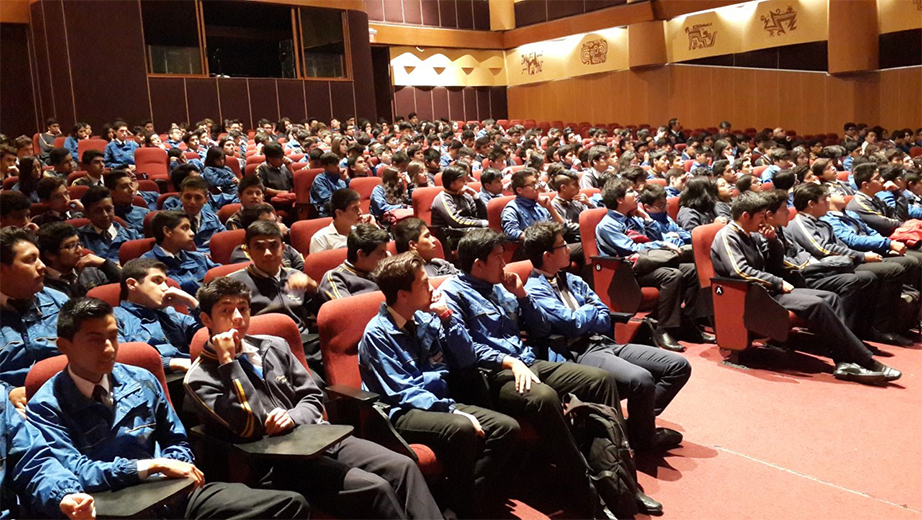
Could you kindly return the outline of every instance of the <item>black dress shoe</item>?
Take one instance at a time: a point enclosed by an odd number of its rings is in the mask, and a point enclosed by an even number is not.
[[[678,343],[666,329],[656,329],[653,333],[653,343],[659,348],[675,352],[685,352],[685,347]]]
[[[663,505],[659,502],[646,495],[643,491],[638,490],[635,496],[635,500],[639,513],[649,515],[658,516],[663,514]]]
[[[882,386],[887,384],[887,379],[884,373],[870,370],[854,363],[844,363],[838,363],[833,373],[836,379],[852,381],[864,384]]]
[[[649,449],[659,451],[667,451],[680,445],[683,440],[683,435],[679,432],[670,428],[658,427],[655,432],[652,441],[650,444]]]
[[[897,333],[891,332],[884,332],[872,329],[869,335],[871,341],[874,341],[887,344],[905,347],[913,346],[913,341]]]

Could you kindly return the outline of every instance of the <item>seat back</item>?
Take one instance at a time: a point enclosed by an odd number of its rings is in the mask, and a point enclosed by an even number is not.
[[[370,208],[370,200],[372,192],[375,187],[382,184],[382,179],[379,177],[358,177],[350,180],[349,188],[358,192],[360,196],[360,205],[363,213],[368,213]]]
[[[501,215],[503,210],[509,202],[515,198],[515,196],[504,196],[496,197],[490,200],[487,205],[487,212],[489,227],[497,231],[502,232]]]
[[[215,262],[222,264],[227,264],[230,260],[231,255],[236,246],[243,244],[246,230],[242,229],[238,229],[219,232],[213,235],[210,242],[210,250],[212,258]]]
[[[296,198],[296,203],[299,207],[299,219],[307,219],[310,211],[310,192],[312,184],[317,176],[324,171],[322,168],[306,168],[298,171],[293,171],[293,188]]]
[[[168,157],[166,151],[158,147],[145,147],[136,149],[135,156],[136,172],[146,174],[151,178],[156,177],[169,178]]]
[[[91,138],[89,139],[85,139],[78,141],[78,152],[79,158],[73,158],[77,161],[83,160],[82,159],[84,152],[88,150],[97,150],[103,153],[108,143],[105,139],[97,139]]]
[[[305,368],[309,371],[304,353],[300,332],[292,318],[283,314],[271,313],[252,317],[251,316],[247,335],[266,335],[280,337],[288,343],[292,353]],[[197,359],[209,337],[208,329],[204,327],[196,332],[189,347],[191,358],[193,362]]]
[[[752,175],[758,178],[760,178],[765,169],[767,169],[768,165],[764,165],[762,166],[757,166],[752,169]]]
[[[366,325],[377,313],[381,303],[386,300],[380,290],[326,302],[320,309],[317,321],[324,367],[329,385],[343,384],[353,388],[361,388],[361,381],[357,353],[357,349]]]
[[[526,260],[519,261],[510,263],[505,266],[504,271],[514,273],[518,275],[522,281],[523,285],[527,281],[533,269],[532,261]]]
[[[119,263],[123,266],[129,261],[140,257],[147,252],[153,249],[155,242],[155,238],[142,238],[144,239],[129,240],[122,244],[119,250]]]
[[[71,186],[75,180],[87,176],[87,171],[78,170],[80,171],[75,171],[69,174],[67,178],[66,185]]]
[[[330,250],[322,251],[305,256],[304,273],[319,283],[325,273],[338,266],[344,262],[347,258],[347,248],[342,248]]]
[[[290,232],[291,245],[306,258],[309,255],[310,243],[314,234],[323,228],[331,224],[333,220],[332,216],[312,219],[295,221],[292,226]]]
[[[672,220],[676,220],[679,212],[680,206],[680,197],[668,197],[667,200],[667,213]]]
[[[443,187],[435,186],[415,189],[412,194],[412,204],[414,216],[426,222],[427,226],[432,226],[431,207],[434,199],[439,193],[443,191]]]
[[[171,197],[179,197],[179,192],[168,192],[162,194],[158,197],[156,205],[158,210],[163,209],[164,202]]]
[[[146,343],[130,342],[120,344],[117,354],[116,361],[123,364],[135,366],[146,369],[152,373],[159,381],[167,400],[171,403],[161,358],[157,350]],[[27,398],[31,399],[34,394],[52,377],[63,370],[67,365],[67,358],[63,354],[36,362],[29,371],[26,378],[25,385]]]
[[[253,262],[249,262],[221,265],[208,270],[205,275],[202,282],[203,285],[209,283],[214,279],[221,276],[225,276],[245,268]]]
[[[95,298],[104,301],[114,307],[118,306],[121,302],[120,293],[120,283],[110,283],[96,286],[88,291],[86,297]],[[172,305],[173,309],[188,315],[188,309],[182,305]],[[166,278],[167,285],[178,289],[180,286],[176,281],[171,278]]]
[[[10,176],[3,180],[3,184],[2,189],[5,190],[10,190],[17,184],[19,180],[19,176]]]
[[[243,175],[240,164],[239,160],[235,157],[228,157],[226,163],[227,167],[229,167],[238,179],[242,179]]]
[[[230,203],[232,204],[227,204],[219,209],[218,214],[219,220],[224,224],[232,216],[242,208],[242,204],[238,203]]]
[[[699,280],[700,287],[705,288],[711,286],[711,281],[716,275],[710,256],[711,246],[716,235],[725,225],[721,223],[714,223],[695,227],[692,231],[692,244],[693,248],[695,265]]]
[[[580,213],[579,220],[581,243],[583,247],[584,257],[585,262],[588,266],[591,257],[600,255],[597,245],[595,231],[598,225],[607,212],[607,208],[594,208]]]

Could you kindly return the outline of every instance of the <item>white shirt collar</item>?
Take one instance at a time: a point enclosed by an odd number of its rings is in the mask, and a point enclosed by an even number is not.
[[[87,398],[92,399],[94,389],[97,384],[101,386],[106,390],[107,394],[111,394],[109,378],[104,374],[98,382],[91,382],[75,374],[68,364],[67,370],[75,385],[80,392]]]
[[[406,324],[408,320],[407,320],[397,312],[389,305],[386,308],[395,322],[396,327],[399,329],[403,329]]]
[[[108,229],[104,230],[93,225],[94,230],[101,235],[106,234],[109,238],[113,238],[117,235],[117,231],[113,222]]]

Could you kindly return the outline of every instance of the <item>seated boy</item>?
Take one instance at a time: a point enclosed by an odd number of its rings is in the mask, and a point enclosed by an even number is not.
[[[113,125],[116,135],[115,139],[109,142],[105,149],[104,156],[105,163],[108,168],[115,168],[128,166],[133,167],[135,163],[134,156],[135,151],[139,146],[137,142],[131,138],[127,123],[123,121],[116,121]]]
[[[453,165],[443,170],[442,179],[444,190],[436,195],[431,205],[432,226],[444,229],[450,242],[449,248],[453,248],[459,238],[471,229],[484,228],[488,226],[486,204],[480,197],[478,192],[466,185],[468,174],[465,166]]]
[[[290,346],[279,337],[247,335],[250,318],[250,290],[241,282],[229,277],[218,277],[199,291],[203,322],[208,327],[210,339],[185,378],[186,388],[207,426],[219,435],[237,439],[253,440],[269,435],[283,435],[301,425],[324,424],[323,395],[308,372],[292,354]],[[439,518],[441,514],[417,466],[412,460],[371,442],[354,437],[347,437],[331,447],[319,458],[307,461],[267,463],[251,470],[263,473],[262,480],[274,486],[298,490],[336,516],[344,518]]]
[[[330,201],[330,208],[333,221],[327,226],[317,231],[311,238],[309,253],[314,253],[319,251],[343,248],[347,246],[347,238],[354,226],[361,223],[374,225],[374,218],[369,214],[363,214],[361,209],[360,196],[355,190],[345,188],[336,190],[332,195]]]
[[[330,208],[330,201],[333,193],[337,190],[347,188],[350,180],[345,169],[340,169],[338,156],[330,152],[321,155],[320,162],[324,171],[315,177],[310,190],[310,202],[316,212],[320,216],[332,216],[332,211]]]
[[[123,169],[119,170],[114,170],[104,175],[104,180],[105,186],[109,189],[112,196],[112,201],[115,207],[115,214],[129,224],[135,231],[143,232],[143,226],[145,217],[150,212],[149,208],[134,205],[133,200],[136,193],[135,188],[135,184],[130,173],[126,170]]]
[[[156,260],[147,258],[138,258],[128,262],[122,269],[120,283],[120,304],[114,311],[118,325],[120,342],[141,342],[155,347],[160,353],[165,372],[185,372],[190,367],[189,346],[195,333],[203,325],[198,317],[198,301],[188,293],[180,289],[167,285],[166,265]],[[172,305],[184,305],[192,314],[182,314],[174,309]]]
[[[141,258],[148,258],[157,260],[167,266],[166,274],[179,284],[184,291],[191,294],[197,291],[208,270],[221,265],[214,262],[207,256],[197,250],[194,240],[194,235],[188,215],[178,211],[159,211],[152,219],[151,228],[156,244],[151,250],[143,254]]]
[[[242,213],[247,208],[262,204],[265,202],[264,198],[265,188],[258,176],[252,175],[243,178],[238,187],[238,191],[241,207],[237,212],[230,216],[224,224],[227,230],[244,229],[241,223]]]
[[[110,190],[104,187],[93,186],[80,199],[90,223],[77,229],[82,243],[96,255],[118,263],[118,251],[126,241],[143,238],[141,234],[133,228],[124,226],[115,219],[115,208]]]
[[[223,225],[215,212],[206,207],[209,199],[209,191],[207,183],[200,176],[190,176],[183,181],[180,187],[180,198],[182,205],[182,209],[189,217],[194,235],[194,241],[197,248],[204,253],[208,254],[211,237],[216,233],[225,230]]]
[[[253,223],[260,220],[264,220],[276,224],[282,234],[283,238],[288,233],[288,229],[280,222],[275,210],[270,204],[263,203],[248,207],[242,211],[241,223],[244,229],[248,229]],[[282,266],[293,269],[297,271],[303,271],[304,263],[304,257],[294,248],[290,245],[283,242]],[[248,262],[252,259],[245,243],[235,247],[230,256],[228,264]]]
[[[193,478],[196,488],[169,510],[160,512],[165,518],[226,518],[240,516],[260,518],[308,518],[308,507],[303,497],[294,492],[252,489],[244,485],[213,482],[205,484],[205,477],[194,464],[194,457],[183,426],[169,402],[159,381],[148,370],[115,362],[119,347],[117,323],[111,306],[103,301],[87,298],[69,300],[63,308],[57,326],[57,345],[68,360],[67,368],[47,381],[29,402],[28,421],[37,428],[51,448],[52,454],[64,468],[72,472],[87,492],[116,490],[137,485],[155,475],[165,478]]]
[[[39,227],[31,221],[31,203],[27,196],[18,191],[10,190],[2,190],[0,193],[0,228],[14,227],[19,228],[27,228],[33,232]]]
[[[91,254],[85,254],[76,229],[66,222],[56,222],[43,225],[36,235],[42,261],[45,265],[44,279],[45,286],[59,291],[72,298],[84,296],[91,289],[97,286],[119,282],[120,270],[116,262]]]
[[[65,148],[54,148],[49,152],[48,164],[53,167],[52,171],[47,173],[63,179],[66,181],[68,177],[74,170],[75,161],[69,150]]]
[[[393,230],[397,253],[412,251],[418,254],[424,261],[423,267],[428,277],[451,276],[460,272],[453,264],[436,256],[436,239],[430,232],[425,222],[420,219],[411,217],[398,222]]]
[[[421,257],[412,251],[382,260],[374,274],[375,280],[385,295],[386,302],[381,304],[378,314],[368,323],[358,348],[363,387],[380,395],[382,401],[390,406],[390,420],[407,441],[432,446],[443,463],[449,484],[450,507],[464,518],[483,518],[485,502],[502,497],[496,492],[508,480],[511,460],[519,431],[519,424],[512,418],[485,408],[463,404],[451,398],[447,356],[464,356],[450,364],[454,366],[473,366],[475,362],[470,338],[462,322],[452,320],[452,315],[443,302],[433,302],[433,292]]]
[[[657,241],[667,240],[676,245],[691,245],[691,233],[683,229],[667,213],[667,189],[657,184],[647,184],[640,195],[640,201],[643,205],[644,210],[653,222],[646,222],[644,228],[646,236],[652,240]]]
[[[277,143],[269,143],[263,147],[262,152],[266,159],[256,170],[256,175],[259,177],[266,189],[266,195],[271,198],[277,196],[287,194],[293,190],[293,176],[286,163],[286,159],[282,146]]]
[[[358,224],[351,231],[347,239],[347,260],[337,267],[325,273],[319,283],[318,294],[321,303],[331,300],[378,290],[377,286],[369,275],[376,267],[380,260],[388,256],[386,245],[389,239],[388,233],[370,224]]]
[[[560,168],[554,168],[558,171],[553,177],[549,176],[549,185],[553,191],[557,191],[557,195],[552,202],[552,208],[562,219],[568,243],[580,243],[579,216],[582,212],[595,207],[595,204],[590,201],[588,196],[580,192],[579,180],[578,175],[574,172]]]
[[[83,217],[83,207],[79,200],[71,200],[70,195],[63,179],[59,177],[44,177],[37,183],[36,192],[41,202],[47,205],[48,210],[34,217],[31,221],[40,226],[54,222],[62,222],[66,220]]]
[[[61,307],[68,299],[66,295],[58,291],[44,286],[43,275],[45,267],[40,259],[40,253],[32,234],[21,228],[5,228],[0,231],[0,339],[4,346],[0,360],[0,384],[8,389],[10,401],[18,408],[24,408],[26,401],[24,385],[27,373],[35,362],[60,354],[54,342],[57,317]]]
[[[481,184],[480,199],[484,204],[488,204],[490,200],[503,195],[503,176],[501,171],[495,168],[487,168],[482,171],[480,180]]]

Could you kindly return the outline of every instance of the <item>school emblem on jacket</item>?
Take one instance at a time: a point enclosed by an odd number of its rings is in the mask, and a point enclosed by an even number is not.
[[[710,23],[706,23],[702,24],[695,24],[689,27],[684,27],[688,38],[688,50],[697,50],[697,49],[713,47],[716,42],[716,36],[719,31],[708,31],[707,28],[713,25]]]
[[[596,40],[591,40],[584,43],[581,48],[581,60],[583,64],[591,65],[604,63],[607,61],[608,43],[604,38],[601,38]]]
[[[763,15],[759,17],[764,26],[763,29],[769,32],[772,37],[786,34],[797,29],[796,23],[797,12],[790,4],[785,12],[780,8],[774,10],[770,10],[768,16]],[[915,0],[918,2],[922,2],[922,0]]]
[[[534,75],[542,72],[543,61],[541,58],[543,53],[537,52],[532,52],[530,53],[526,53],[521,55],[522,72],[523,74]]]

